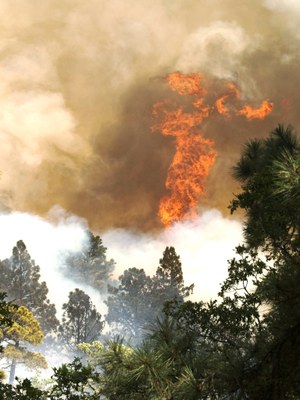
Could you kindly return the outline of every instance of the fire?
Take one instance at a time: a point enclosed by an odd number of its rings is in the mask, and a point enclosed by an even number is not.
[[[215,101],[215,105],[218,112],[218,113],[228,117],[232,116],[230,110],[225,104],[230,97],[236,98],[239,99],[240,97],[240,91],[238,87],[230,81],[227,85],[227,93],[222,96]]]
[[[174,72],[166,77],[169,87],[179,95],[192,97],[191,110],[187,111],[175,102],[164,100],[157,103],[153,106],[153,115],[157,122],[152,129],[160,131],[163,135],[175,137],[176,152],[168,171],[166,186],[169,192],[160,202],[158,215],[165,227],[173,223],[193,216],[200,197],[205,194],[205,181],[216,159],[216,154],[213,141],[204,137],[200,127],[204,120],[215,112],[226,117],[237,115],[243,116],[249,120],[257,118],[262,119],[272,111],[273,104],[266,100],[257,108],[247,105],[240,108],[240,89],[232,82],[227,83],[225,92],[215,100],[214,105],[206,104],[207,89],[203,86],[204,78],[199,73],[185,74]],[[234,104],[227,104],[232,97]]]
[[[170,195],[166,196],[161,200],[158,213],[163,223],[167,226],[173,222],[181,220],[185,217],[191,217],[200,197],[204,194],[204,183],[211,167],[214,163],[216,154],[213,148],[213,141],[204,138],[200,135],[192,134],[185,136],[178,136],[176,142],[176,152],[168,172],[168,176],[166,182],[166,188],[170,191]]]
[[[239,110],[237,114],[245,116],[248,120],[255,119],[255,118],[262,119],[271,112],[273,108],[273,104],[267,100],[264,100],[259,108],[253,108],[249,105],[244,106],[241,110]]]

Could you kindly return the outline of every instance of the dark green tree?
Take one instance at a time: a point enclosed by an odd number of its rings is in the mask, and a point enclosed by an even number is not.
[[[188,296],[193,289],[193,285],[185,288],[184,283],[180,258],[176,253],[174,247],[167,247],[164,252],[162,259],[159,260],[159,265],[155,274],[152,278],[146,275],[144,269],[131,268],[125,271],[119,278],[120,283],[118,287],[109,286],[108,290],[109,294],[106,303],[108,307],[107,322],[112,326],[114,331],[123,336],[137,343],[141,340],[147,326],[157,318],[163,316],[163,308],[166,302],[175,300],[179,303],[183,302],[184,298]]]
[[[69,277],[71,274],[73,281],[80,283],[84,283],[95,288],[101,292],[105,292],[107,288],[107,283],[111,280],[111,276],[115,266],[114,260],[107,260],[106,253],[107,248],[103,246],[102,239],[98,236],[94,236],[92,232],[88,231],[87,233],[88,237],[88,242],[81,252],[70,255],[65,262],[66,273]]]
[[[174,247],[170,246],[165,249],[163,253],[163,257],[159,260],[159,264],[155,275],[152,279],[153,304],[157,303],[157,310],[161,309],[165,302],[176,300],[177,303],[183,303],[184,299],[191,294],[194,286],[193,284],[189,286],[185,287],[180,256],[176,252]],[[162,316],[159,312],[157,316]]]
[[[242,190],[231,203],[232,212],[239,209],[245,212],[244,232],[245,236],[245,244],[236,248],[236,257],[229,261],[228,277],[222,285],[219,300],[206,303],[196,303],[186,302],[176,311],[176,304],[173,310],[184,330],[198,335],[199,343],[208,344],[215,359],[214,365],[206,369],[205,374],[200,376],[189,367],[190,381],[206,388],[208,398],[247,399],[255,400],[264,399],[277,400],[298,398],[300,394],[300,371],[299,367],[300,353],[300,297],[299,284],[300,280],[299,225],[299,189],[295,173],[299,164],[299,146],[296,137],[290,128],[285,129],[279,125],[265,140],[248,143],[235,169],[235,176],[242,181]]]
[[[3,400],[49,400],[48,393],[45,391],[34,387],[29,379],[25,379],[21,381],[17,379],[17,384],[13,386],[9,384],[0,384],[0,398]]]
[[[97,311],[90,298],[85,292],[77,288],[74,291],[69,293],[69,299],[68,303],[64,303],[63,306],[64,314],[63,312],[62,322],[59,328],[60,337],[62,338],[64,343],[70,348],[74,350],[77,344],[85,342],[86,343],[90,343],[99,338],[104,326],[104,321],[101,320],[101,316]]]
[[[239,260],[232,260],[228,282],[228,288],[232,287],[243,275],[252,280],[255,287],[254,294],[260,305],[260,316],[265,309],[262,320],[261,331],[255,338],[256,352],[256,387],[259,386],[258,396],[264,397],[270,394],[272,399],[285,399],[299,394],[300,390],[298,383],[300,379],[299,372],[300,348],[300,293],[299,289],[300,275],[299,263],[300,259],[300,246],[299,235],[300,219],[299,215],[300,197],[299,173],[300,169],[300,148],[298,138],[290,127],[278,126],[265,140],[261,141],[259,155],[250,160],[249,144],[235,168],[235,174],[242,182],[242,192],[236,196],[231,205],[232,213],[237,209],[245,210],[246,218],[244,227],[246,243],[241,252],[244,260],[259,249],[266,259],[265,267],[258,271],[253,268],[255,264],[253,259],[246,263]],[[245,175],[245,165],[252,165],[258,165]]]
[[[66,399],[67,400],[97,400],[100,398],[98,381],[99,383],[99,374],[89,365],[83,365],[79,358],[75,358],[70,364],[64,364],[58,368],[54,368],[54,375],[52,376],[53,384],[49,395],[49,399],[54,400]]]
[[[106,320],[111,327],[113,332],[118,335],[125,336],[135,341],[140,341],[143,331],[143,327],[149,319],[151,315],[151,305],[150,301],[151,291],[151,278],[145,274],[144,269],[130,268],[123,273],[119,278],[120,283],[118,287],[108,285],[108,290],[109,296],[105,302],[108,308]]]
[[[11,257],[1,262],[0,267],[0,289],[7,292],[8,298],[18,305],[23,305],[31,311],[37,319],[40,324],[42,329],[45,334],[56,329],[58,323],[55,306],[48,300],[48,290],[46,282],[40,282],[40,269],[31,258],[23,241],[19,240],[13,249]]]
[[[297,190],[297,181],[295,181],[300,149],[298,140],[291,127],[285,128],[279,125],[266,139],[258,141],[254,140],[247,143],[240,159],[234,168],[234,176],[242,183],[242,192],[236,195],[230,206],[231,213],[239,209],[245,212],[244,234],[248,245],[253,248],[261,247],[265,251],[269,253],[288,252],[293,251],[293,246],[296,250],[299,244],[298,231],[300,220],[298,208],[294,201],[298,201],[291,191]],[[292,198],[293,201],[285,201]]]
[[[1,332],[2,332],[7,328],[11,326],[12,326],[14,317],[14,311],[18,308],[17,306],[10,303],[9,303],[5,300],[7,295],[4,293],[0,292],[0,342],[1,344],[2,340],[3,342],[4,336]],[[4,371],[0,369],[0,381],[4,379],[6,375]],[[3,346],[0,344],[0,352],[1,354],[3,351]]]

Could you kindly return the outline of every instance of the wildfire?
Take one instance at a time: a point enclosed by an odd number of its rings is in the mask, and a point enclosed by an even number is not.
[[[264,100],[259,108],[254,109],[249,105],[244,106],[241,110],[237,111],[239,115],[244,115],[248,120],[255,119],[255,118],[262,119],[273,110],[273,104],[266,100]]]
[[[248,120],[257,118],[262,119],[272,111],[273,104],[266,100],[257,108],[247,105],[240,108],[236,105],[228,104],[230,98],[234,99],[236,104],[240,102],[240,89],[232,82],[227,83],[225,92],[215,100],[214,105],[209,105],[204,101],[208,90],[203,86],[204,78],[198,72],[186,75],[179,72],[173,72],[166,77],[169,87],[178,94],[192,97],[192,111],[187,111],[175,102],[164,100],[157,103],[153,106],[153,115],[157,122],[151,129],[160,131],[164,135],[175,137],[176,152],[169,168],[166,184],[169,194],[162,198],[158,214],[163,224],[167,227],[174,222],[192,217],[195,213],[195,209],[201,196],[205,193],[205,181],[216,158],[216,154],[213,141],[204,137],[200,127],[203,121],[214,112],[229,117],[233,115],[245,116]]]

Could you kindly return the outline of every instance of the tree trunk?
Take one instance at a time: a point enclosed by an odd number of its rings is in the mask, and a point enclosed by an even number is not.
[[[9,384],[13,385],[15,377],[16,365],[16,361],[13,359],[11,364],[9,378]]]

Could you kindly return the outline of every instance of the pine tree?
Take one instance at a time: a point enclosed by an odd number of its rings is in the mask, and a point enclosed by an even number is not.
[[[74,291],[69,293],[69,299],[68,303],[64,303],[63,306],[64,314],[63,312],[62,322],[59,328],[60,336],[65,344],[65,345],[74,350],[76,345],[80,343],[90,343],[99,338],[104,327],[104,321],[101,320],[101,316],[97,311],[90,298],[85,292],[77,288]]]
[[[1,356],[11,361],[10,370],[9,383],[13,384],[17,364],[24,364],[29,368],[47,368],[47,364],[45,358],[39,353],[27,349],[28,344],[37,345],[41,343],[44,336],[38,322],[30,311],[25,306],[21,306],[16,309],[12,307],[13,322],[12,326],[1,329],[1,333],[3,340],[7,342],[7,344]]]
[[[166,247],[164,251],[163,256],[159,261],[159,265],[156,271],[156,273],[152,280],[153,282],[153,293],[155,294],[159,304],[161,305],[168,301],[176,300],[178,303],[182,303],[186,297],[190,295],[192,291],[194,286],[193,284],[187,287],[184,286],[184,281],[182,269],[182,265],[180,260],[180,256],[176,254],[175,248],[171,246],[172,247]]]
[[[163,316],[163,309],[166,302],[175,301],[181,304],[187,296],[191,293],[193,286],[185,287],[180,259],[173,247],[167,247],[164,252],[162,259],[159,260],[159,265],[155,274],[152,278],[146,275],[144,269],[131,268],[125,271],[119,278],[120,283],[118,287],[108,286],[109,295],[106,303],[108,307],[107,322],[113,327],[113,331],[129,339],[134,343],[140,342],[148,326],[158,318]]]
[[[143,328],[146,322],[150,320],[155,315],[155,311],[151,307],[151,278],[147,275],[143,269],[131,268],[123,272],[123,274],[119,277],[119,283],[118,287],[108,286],[108,290],[109,296],[105,302],[108,308],[108,313],[106,317],[106,320],[111,327],[114,334],[124,336],[134,342],[140,341],[143,334]]]
[[[56,329],[58,322],[56,315],[56,310],[54,304],[51,304],[47,296],[49,291],[45,282],[40,282],[40,269],[31,258],[23,241],[19,240],[13,250],[11,258],[4,260],[0,266],[0,289],[7,292],[8,298],[18,305],[23,305],[30,310],[40,323],[42,329],[45,334]]]
[[[105,292],[115,266],[114,260],[107,260],[106,255],[106,247],[103,246],[102,239],[98,236],[94,236],[92,232],[88,231],[87,233],[88,237],[88,242],[81,252],[69,256],[65,262],[66,274],[71,274],[73,281],[80,283],[84,283],[95,288],[101,292]]]

